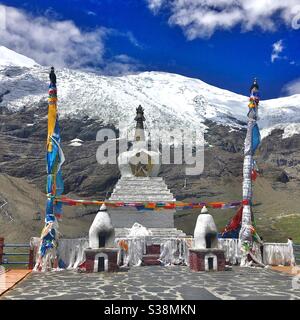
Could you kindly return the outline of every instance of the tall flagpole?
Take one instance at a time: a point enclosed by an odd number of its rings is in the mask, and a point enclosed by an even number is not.
[[[47,186],[46,184],[47,199],[45,215],[45,225],[41,235],[41,242],[39,250],[39,258],[34,269],[44,271],[52,268],[51,259],[56,256],[56,251],[58,231],[58,221],[61,217],[61,203],[56,203],[56,197],[62,194],[64,187],[61,171],[61,167],[65,159],[60,145],[61,141],[57,109],[57,96],[56,77],[54,67],[52,67],[49,76],[50,82],[49,86],[48,107],[48,123],[47,146],[47,153],[46,157],[47,167]]]
[[[241,230],[239,236],[241,243],[241,249],[242,253],[241,266],[248,266],[249,264],[248,258],[252,251],[253,245],[253,236],[255,232],[253,225],[252,206],[252,181],[251,177],[254,167],[253,156],[260,142],[260,133],[257,124],[257,120],[259,100],[259,87],[256,79],[255,78],[250,90],[250,97],[248,117],[247,132],[244,147],[243,181],[243,199],[246,204],[243,205]]]

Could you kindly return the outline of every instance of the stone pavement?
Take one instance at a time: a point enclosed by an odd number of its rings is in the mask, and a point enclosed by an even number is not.
[[[292,282],[293,276],[268,269],[258,269],[234,267],[231,271],[217,272],[190,272],[189,267],[177,266],[168,267],[150,266],[148,267],[136,267],[129,270],[111,274],[105,273],[93,273],[89,274],[72,271],[68,271],[41,273],[33,273],[1,297],[1,299],[97,299],[105,300],[134,299],[152,300],[161,299],[187,299],[200,300],[223,299],[300,299],[300,285],[293,289]]]

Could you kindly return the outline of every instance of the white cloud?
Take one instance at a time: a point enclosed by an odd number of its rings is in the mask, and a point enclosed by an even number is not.
[[[298,78],[288,83],[284,86],[282,91],[283,91],[284,94],[289,95],[300,94],[300,78]]]
[[[109,33],[111,36],[124,37],[134,46],[139,48],[143,48],[143,45],[139,43],[139,42],[136,38],[131,31],[123,32],[113,29],[109,29]]]
[[[165,1],[163,0],[150,0],[152,1],[148,1],[148,5],[150,9],[151,10],[155,12],[160,9],[162,5]]]
[[[272,45],[273,48],[271,56],[271,62],[273,63],[276,59],[280,59],[281,58],[280,55],[284,49],[283,42],[283,40],[280,40],[276,42]]]
[[[0,44],[32,58],[42,65],[49,65],[54,64],[58,67],[62,67],[66,66],[76,68],[84,67],[88,64],[100,65],[103,61],[104,49],[104,39],[107,30],[100,28],[92,32],[83,32],[71,21],[61,21],[51,20],[46,17],[33,17],[21,10],[10,7],[5,7],[6,22],[6,26],[0,30]]]
[[[300,4],[300,0],[208,0],[146,0],[148,4],[149,9],[156,13],[165,8],[169,14],[168,24],[172,25],[176,25],[182,28],[187,38],[190,40],[197,38],[208,38],[212,36],[216,30],[231,29],[240,25],[243,32],[253,30],[256,26],[265,31],[275,31],[280,21],[292,28],[291,22],[295,17],[295,7]]]
[[[135,37],[132,32],[129,31],[125,33],[124,36],[126,36],[129,41],[135,46],[141,48],[143,47],[138,41]]]
[[[142,65],[137,60],[130,57],[124,54],[123,54],[115,56],[111,61],[108,61],[108,62],[103,70],[105,74],[116,76],[124,75],[125,74],[139,72],[142,67]]]
[[[11,7],[0,5],[0,12],[5,12],[5,26],[0,29],[0,44],[26,56],[32,58],[41,65],[54,65],[57,67],[66,67],[79,69],[83,69],[87,68],[92,69],[108,70],[109,66],[107,64],[115,62],[113,57],[110,57],[109,62],[105,57],[106,50],[105,45],[105,40],[110,36],[117,36],[115,30],[100,27],[92,31],[84,31],[77,27],[74,22],[69,20],[59,21],[53,18],[53,14],[39,17],[34,17],[22,10]],[[136,38],[129,32],[126,38],[131,42]],[[121,65],[123,62],[116,60],[121,72],[124,68]],[[127,61],[126,64],[126,70],[130,69]],[[116,64],[112,67],[116,71]]]
[[[86,11],[87,15],[93,16],[97,16],[97,14],[93,11],[87,11],[87,13]]]

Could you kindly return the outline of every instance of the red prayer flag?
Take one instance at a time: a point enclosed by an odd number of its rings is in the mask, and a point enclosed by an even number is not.
[[[223,233],[231,231],[236,229],[240,226],[242,218],[243,208],[243,206],[241,206],[238,210],[234,217],[233,217],[223,231]]]

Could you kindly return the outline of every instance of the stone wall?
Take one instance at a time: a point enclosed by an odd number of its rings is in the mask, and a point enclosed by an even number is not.
[[[205,267],[206,261],[206,257],[216,257],[217,261],[216,262],[217,267],[215,271],[225,271],[225,258],[224,251],[219,249],[190,249],[189,252],[189,259],[190,269],[193,271],[206,271],[206,265]]]

